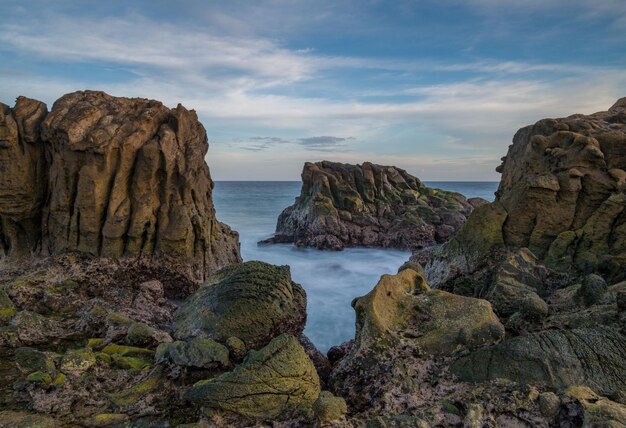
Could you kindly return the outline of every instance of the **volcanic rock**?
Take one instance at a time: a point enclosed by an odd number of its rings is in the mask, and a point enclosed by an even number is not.
[[[264,242],[292,242],[297,245],[336,250],[355,246],[418,249],[445,241],[464,224],[468,215],[480,202],[475,200],[472,204],[460,194],[427,187],[417,178],[412,176],[402,169],[391,166],[381,166],[367,162],[361,165],[353,165],[324,161],[315,163],[305,163],[302,175],[303,183],[300,196],[296,198],[295,204],[285,209],[278,218],[275,236]]]

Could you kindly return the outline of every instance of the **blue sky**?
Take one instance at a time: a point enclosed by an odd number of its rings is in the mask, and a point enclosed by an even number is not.
[[[103,90],[114,95],[155,98],[172,107],[179,103],[196,110],[209,135],[210,148],[207,158],[214,180],[298,180],[303,162],[326,159],[347,162],[372,162],[398,165],[425,180],[499,180],[495,169],[517,129],[542,118],[606,110],[617,98],[626,96],[626,1],[622,0],[409,0],[387,1],[347,0],[172,1],[148,0],[95,2],[89,1],[0,0],[0,101],[12,106],[15,96],[24,95],[45,101],[49,105],[62,94],[83,89]]]

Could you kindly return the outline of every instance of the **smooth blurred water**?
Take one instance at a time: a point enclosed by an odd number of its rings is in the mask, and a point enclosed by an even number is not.
[[[393,273],[409,258],[410,252],[385,249],[349,249],[339,252],[334,252],[297,248],[290,244],[257,245],[258,241],[272,236],[278,216],[282,210],[293,203],[300,190],[301,182],[267,182],[221,181],[216,183],[214,191],[214,203],[219,220],[228,224],[240,234],[242,256],[244,260],[261,260],[273,264],[290,266],[293,280],[301,284],[306,289],[308,300],[308,319],[305,332],[321,351],[326,352],[328,348],[354,338],[355,318],[351,303],[354,298],[368,293],[374,286],[382,274]],[[498,183],[486,182],[429,182],[429,186],[461,192],[468,197],[482,197],[491,201]]]

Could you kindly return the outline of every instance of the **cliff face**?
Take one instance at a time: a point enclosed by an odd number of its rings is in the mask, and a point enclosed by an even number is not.
[[[473,208],[472,203],[460,194],[429,188],[402,169],[368,163],[353,165],[323,161],[315,163],[306,163],[302,173],[302,190],[294,205],[287,208],[279,216],[275,236],[268,242],[293,242],[299,246],[308,246],[326,249],[339,249],[357,246],[417,249],[444,241],[462,225]]]
[[[193,276],[201,279],[215,269],[240,260],[237,234],[216,219],[211,197],[213,185],[204,157],[208,149],[207,136],[195,113],[180,106],[171,110],[155,100],[118,98],[100,92],[84,91],[66,95],[57,101],[48,115],[44,103],[19,97],[14,110],[3,105],[0,126],[0,166],[3,170],[0,180],[1,256],[11,257],[29,254],[53,255],[71,251],[115,258],[139,256],[160,256],[189,265]]]
[[[581,273],[598,272],[611,281],[626,279],[626,121],[626,98],[622,98],[607,111],[589,115],[574,115],[566,118],[542,120],[517,132],[502,165],[496,169],[503,174],[495,201],[476,212],[458,235],[436,254],[427,269],[430,282],[443,285],[458,276],[474,272],[480,268],[489,253],[527,247],[547,266],[561,270],[574,270]]]

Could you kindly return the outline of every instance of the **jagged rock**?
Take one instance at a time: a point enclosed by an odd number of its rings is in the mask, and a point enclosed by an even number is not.
[[[357,327],[355,349],[359,352],[403,344],[411,347],[415,352],[428,355],[448,355],[459,349],[473,349],[498,342],[504,338],[504,328],[492,310],[491,305],[485,300],[461,296],[439,290],[431,290],[422,274],[410,269],[406,269],[395,275],[383,275],[374,289],[366,296],[356,299],[353,303],[357,316]]]
[[[203,287],[185,301],[177,311],[174,323],[174,337],[185,340],[197,337],[211,338],[223,342],[233,336],[242,340],[249,349],[255,349],[266,344],[274,337],[282,333],[289,333],[297,336],[302,332],[306,319],[306,294],[303,288],[291,280],[290,270],[288,266],[275,266],[257,260],[225,268],[217,273],[214,278],[217,283]]]
[[[416,249],[446,241],[465,222],[468,215],[479,202],[471,203],[460,194],[426,187],[419,179],[396,167],[377,165],[367,162],[362,165],[352,165],[324,161],[315,163],[306,163],[302,173],[303,187],[294,205],[287,208],[280,214],[274,237],[264,242],[292,242],[299,246],[309,246],[324,249],[339,249],[356,246]]]
[[[0,102],[0,259],[10,254],[21,256],[36,250],[40,246],[41,226],[41,209],[45,194],[47,171],[44,149],[39,130],[41,124],[48,112],[45,103],[19,96],[13,109]]]
[[[430,283],[437,287],[444,287],[460,275],[472,274],[489,265],[489,259],[497,259],[499,251],[526,247],[549,267],[567,271],[572,266],[582,273],[599,272],[612,283],[626,278],[626,204],[625,183],[626,157],[623,152],[626,145],[626,98],[620,100],[607,111],[588,115],[576,115],[560,119],[546,119],[517,131],[503,164],[497,169],[503,174],[494,202],[477,209],[454,239],[435,252],[430,264],[426,268]]]
[[[308,358],[303,348],[293,336],[284,334],[275,338],[266,346],[258,351],[250,352],[243,363],[230,372],[216,378],[200,381],[187,391],[186,398],[204,406],[220,409],[250,417],[268,420],[286,418],[297,414],[310,413],[314,402],[320,394],[320,382],[314,366]]]
[[[216,219],[212,201],[212,183],[204,157],[208,148],[206,133],[195,113],[180,106],[171,110],[158,101],[112,97],[102,92],[83,91],[66,95],[56,101],[49,115],[44,104],[20,96],[14,109],[0,105],[0,256],[17,256],[27,253],[56,254],[72,251],[114,258],[142,256],[157,256],[197,279],[203,279],[211,272],[228,264],[240,261],[237,234]]]
[[[579,384],[588,386],[603,393],[610,393],[626,389],[626,338],[613,328],[601,327],[577,329],[567,331],[551,330],[512,338],[494,346],[481,349],[459,359],[451,366],[451,370],[463,380],[477,382],[503,378],[521,383],[542,384],[551,388],[560,388]]]

